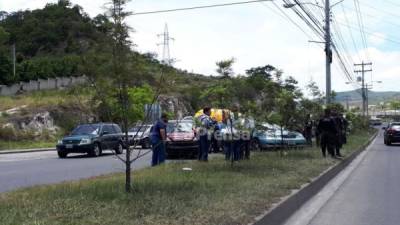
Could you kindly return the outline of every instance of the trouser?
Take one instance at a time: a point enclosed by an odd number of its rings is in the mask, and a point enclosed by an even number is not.
[[[163,141],[159,140],[160,141],[156,141],[152,142],[152,149],[153,153],[152,158],[152,166],[156,166],[160,164],[165,162],[165,145]]]
[[[321,139],[320,143],[322,154],[325,158],[326,156],[326,151],[328,151],[328,152],[332,157],[335,156],[335,145],[334,140],[335,142],[335,136],[330,134],[321,134]]]
[[[224,145],[225,157],[226,160],[231,160],[238,161],[240,157],[240,145],[241,147],[240,141],[235,140],[233,141],[224,141]]]
[[[250,159],[250,140],[244,140],[246,141],[242,141],[242,146],[244,154],[244,159]],[[242,156],[241,158],[243,158]]]
[[[340,151],[343,146],[343,137],[342,135],[338,135],[335,142],[336,142],[335,145],[336,155],[339,156],[341,155]]]
[[[202,135],[204,136],[200,136],[199,143],[199,147],[200,149],[198,159],[201,161],[208,161],[208,157],[209,145],[210,145],[208,139],[208,135]]]

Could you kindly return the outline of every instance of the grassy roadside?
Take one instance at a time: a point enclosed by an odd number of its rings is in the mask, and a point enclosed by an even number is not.
[[[15,150],[26,149],[45,148],[55,148],[56,144],[56,141],[8,141],[0,140],[0,152],[6,150]]]
[[[251,160],[241,162],[232,167],[219,157],[207,163],[192,162],[165,165],[155,168],[145,169],[134,173],[134,193],[126,195],[123,191],[124,175],[116,174],[85,180],[54,185],[35,187],[8,193],[0,194],[0,212],[1,224],[7,225],[16,224],[47,224],[51,225],[64,224],[180,224],[247,224],[281,198],[319,174],[323,171],[338,162],[331,159],[323,160],[316,148],[289,152],[284,157],[280,157],[278,152],[266,152],[253,154]],[[368,140],[372,132],[363,131],[349,138],[349,142],[344,151],[347,156]],[[182,167],[190,167],[194,170],[190,172],[182,171]]]

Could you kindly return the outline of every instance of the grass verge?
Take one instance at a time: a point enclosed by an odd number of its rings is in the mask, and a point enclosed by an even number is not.
[[[0,140],[0,151],[9,150],[17,150],[26,149],[45,148],[55,148],[56,144],[56,141],[8,141]]]
[[[0,195],[0,212],[1,224],[7,225],[16,224],[47,224],[51,225],[66,224],[98,224],[107,225],[122,224],[126,225],[135,224],[193,224],[197,225],[204,224],[228,225],[249,223],[282,197],[290,194],[292,189],[297,189],[339,161],[331,159],[322,159],[318,148],[290,151],[282,158],[278,152],[265,152],[252,154],[252,160],[239,162],[232,167],[219,156],[208,163],[190,162],[164,165],[156,168],[150,168],[134,172],[134,192],[130,194],[124,194],[124,176],[120,174],[109,175],[86,180],[24,189]],[[342,153],[349,155],[369,140],[374,131],[361,131],[356,135],[349,136],[349,142]],[[191,167],[193,172],[182,171],[182,167]]]

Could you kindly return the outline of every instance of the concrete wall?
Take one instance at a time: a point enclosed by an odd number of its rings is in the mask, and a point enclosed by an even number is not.
[[[55,78],[43,79],[34,80],[27,82],[21,82],[18,84],[16,84],[8,86],[4,85],[0,85],[0,96],[9,96],[17,94],[19,92],[29,92],[41,90],[45,90],[58,89],[72,86],[85,83],[86,79],[85,75],[80,77],[59,77]]]

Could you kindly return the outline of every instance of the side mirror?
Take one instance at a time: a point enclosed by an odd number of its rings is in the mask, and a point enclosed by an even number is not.
[[[103,131],[102,133],[102,137],[104,135],[108,135],[110,133],[107,131]]]

